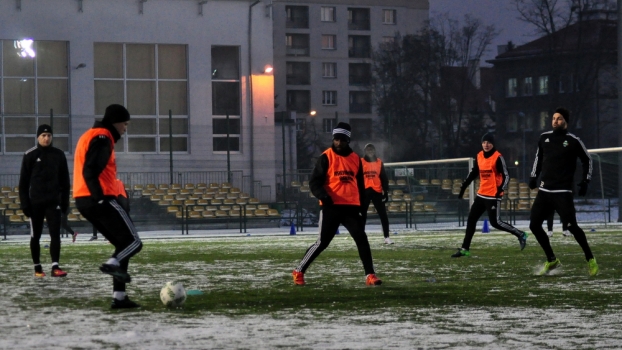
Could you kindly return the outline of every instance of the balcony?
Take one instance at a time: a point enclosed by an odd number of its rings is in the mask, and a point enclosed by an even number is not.
[[[309,28],[309,23],[308,16],[302,16],[298,17],[286,18],[286,28],[290,28],[307,29]]]
[[[309,51],[310,51],[309,47],[308,47],[307,47],[288,46],[287,48],[286,46],[286,56],[303,57],[309,56]]]

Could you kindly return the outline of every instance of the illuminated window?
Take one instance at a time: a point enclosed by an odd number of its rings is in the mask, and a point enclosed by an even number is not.
[[[548,76],[542,76],[538,77],[538,95],[544,95],[548,94]]]
[[[516,97],[517,95],[517,79],[515,78],[511,78],[507,80],[506,98],[507,97]]]
[[[22,153],[36,144],[36,130],[38,125],[45,124],[53,125],[54,134],[53,145],[58,148],[67,152],[71,149],[69,137],[69,122],[68,43],[64,41],[40,41],[29,39],[21,40],[0,40],[0,102],[0,114],[4,120],[0,120],[0,153]]]
[[[324,22],[335,22],[335,7],[321,7],[321,21]]]
[[[383,24],[396,24],[396,10],[383,9]]]
[[[337,47],[335,47],[336,37],[335,35],[322,35],[322,49],[329,50],[333,50]]]
[[[114,103],[125,105],[133,116],[127,131],[115,146],[116,152],[149,153],[169,152],[172,143],[173,152],[188,152],[188,132],[187,49],[185,45],[102,43],[94,43],[94,55],[95,115],[102,116],[107,106]],[[169,110],[172,114],[173,124],[169,123]],[[172,142],[169,135],[172,131]]]

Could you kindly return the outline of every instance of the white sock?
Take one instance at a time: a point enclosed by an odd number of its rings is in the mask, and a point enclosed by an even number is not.
[[[120,266],[120,264],[118,260],[116,258],[112,257],[105,263],[109,265]]]
[[[56,267],[54,266],[58,267],[58,262],[53,262],[52,265],[52,267]]]
[[[124,300],[126,296],[126,292],[122,291],[114,291],[113,294],[113,298],[119,300]]]

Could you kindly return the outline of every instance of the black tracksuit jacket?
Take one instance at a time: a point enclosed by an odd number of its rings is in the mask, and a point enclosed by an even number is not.
[[[59,205],[65,212],[69,205],[70,180],[67,162],[64,152],[61,150],[52,146],[42,147],[38,145],[26,151],[23,157],[20,174],[19,185],[19,196],[22,210],[29,209],[34,205],[47,203],[51,205]]]
[[[540,176],[539,188],[544,191],[551,192],[572,192],[577,158],[581,159],[583,171],[581,180],[590,182],[592,173],[592,161],[582,141],[576,136],[566,130],[557,130],[542,133],[539,140],[535,159],[531,174],[531,178],[536,178]]]

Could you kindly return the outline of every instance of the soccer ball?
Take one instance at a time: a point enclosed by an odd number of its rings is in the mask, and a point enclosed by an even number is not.
[[[186,299],[186,291],[181,283],[167,282],[165,286],[161,289],[160,296],[161,300],[165,306],[170,307],[179,307],[183,305]]]

